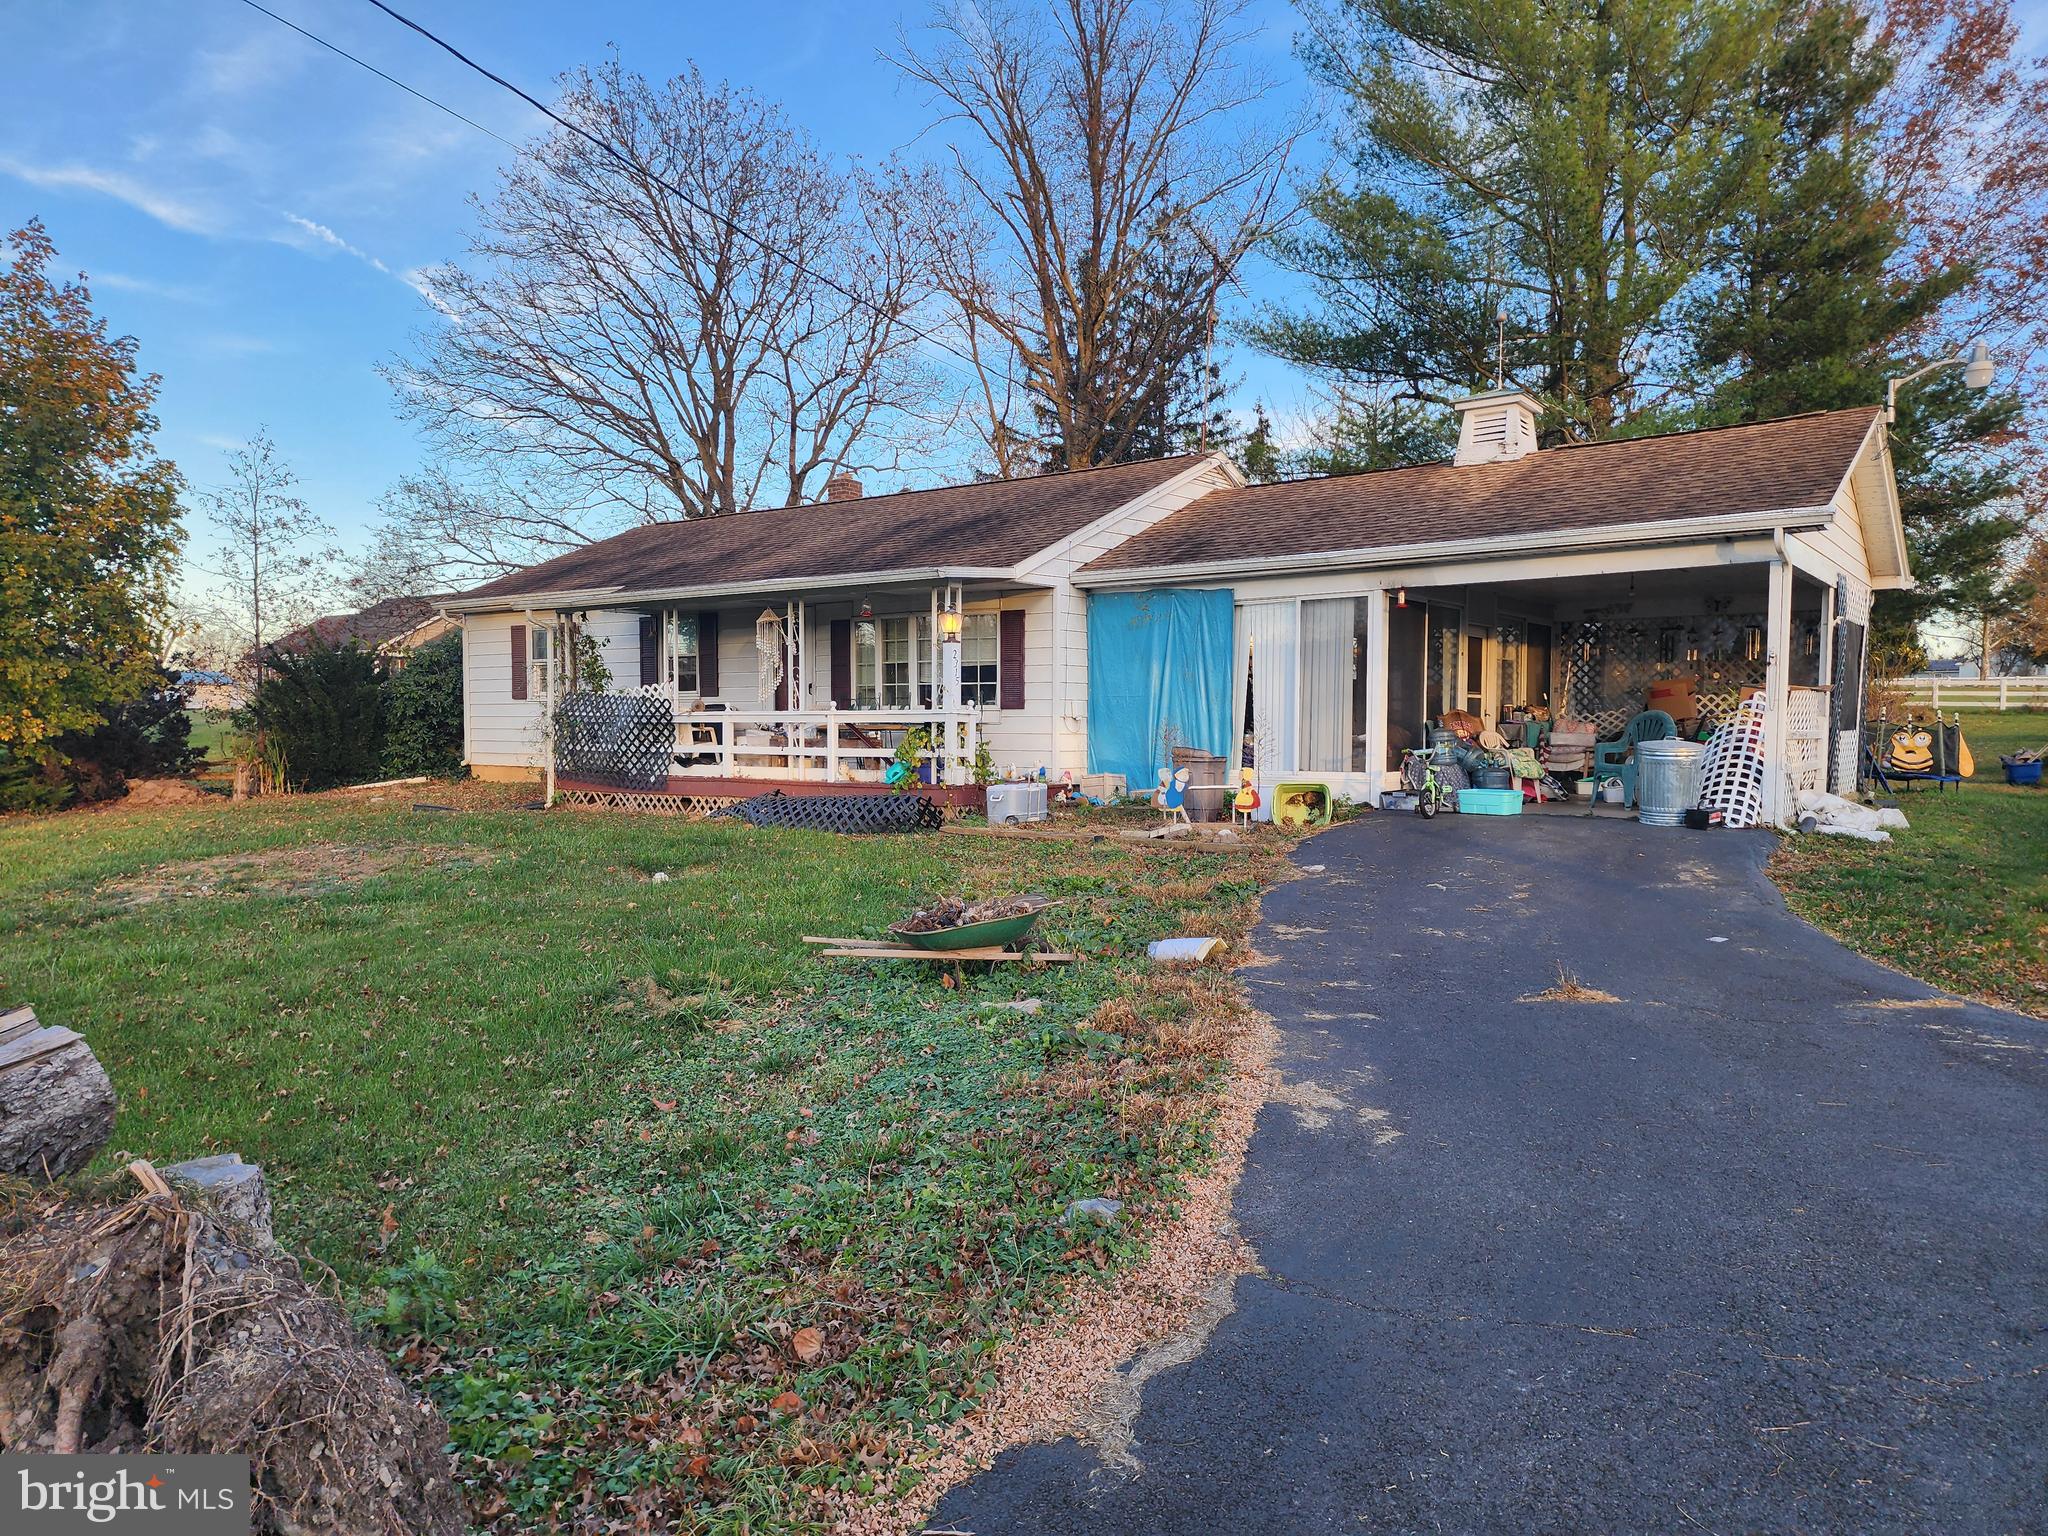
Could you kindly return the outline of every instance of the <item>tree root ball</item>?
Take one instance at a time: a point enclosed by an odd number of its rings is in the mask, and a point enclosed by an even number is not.
[[[0,1449],[10,1453],[152,1451],[249,1455],[254,1463],[256,1528],[287,1536],[460,1536],[465,1522],[444,1448],[449,1433],[437,1412],[411,1394],[378,1351],[358,1336],[337,1304],[309,1286],[293,1260],[178,1196],[147,1164],[134,1165],[144,1193],[127,1197],[61,1185],[0,1184]]]

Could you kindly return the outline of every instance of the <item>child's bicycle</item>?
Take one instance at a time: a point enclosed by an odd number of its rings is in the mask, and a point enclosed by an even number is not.
[[[1431,818],[1451,803],[1451,790],[1439,773],[1439,760],[1435,749],[1411,749],[1404,753],[1403,776],[1408,788],[1416,797],[1416,811],[1426,818]]]

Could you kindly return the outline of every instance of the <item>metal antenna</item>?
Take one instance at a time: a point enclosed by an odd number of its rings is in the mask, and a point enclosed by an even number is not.
[[[1505,305],[1497,307],[1497,325],[1496,390],[1504,388],[1505,325],[1508,317]]]

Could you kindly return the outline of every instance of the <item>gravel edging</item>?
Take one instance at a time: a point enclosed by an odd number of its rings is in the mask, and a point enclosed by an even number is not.
[[[1251,1129],[1272,1088],[1277,1032],[1271,1020],[1240,996],[1243,1026],[1225,1056],[1229,1076],[1219,1091],[1213,1119],[1216,1154],[1209,1167],[1190,1180],[1176,1214],[1155,1232],[1147,1258],[1138,1266],[1073,1292],[1053,1314],[1028,1326],[997,1348],[994,1364],[996,1384],[980,1410],[948,1429],[930,1458],[920,1463],[921,1482],[901,1499],[828,1509],[833,1536],[895,1536],[920,1529],[948,1490],[989,1466],[1005,1449],[1074,1435],[1096,1445],[1109,1466],[1133,1470],[1129,1431],[1146,1381],[1159,1371],[1192,1358],[1233,1305],[1236,1277],[1259,1270],[1256,1254],[1237,1229],[1231,1211]]]

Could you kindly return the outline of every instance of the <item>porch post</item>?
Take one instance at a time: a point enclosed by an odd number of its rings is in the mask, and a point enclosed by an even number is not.
[[[1383,791],[1387,745],[1386,721],[1388,686],[1389,596],[1382,588],[1371,592],[1359,599],[1366,604],[1366,719],[1364,726],[1369,787],[1366,794],[1367,803],[1377,806]]]
[[[1782,553],[1771,560],[1768,569],[1766,628],[1766,666],[1765,777],[1763,789],[1763,815],[1767,825],[1782,825],[1789,819],[1791,808],[1788,795],[1789,671],[1791,644],[1792,570]]]
[[[544,713],[542,734],[545,750],[543,806],[551,809],[556,793],[556,703],[558,683],[563,668],[567,663],[567,626],[562,627],[559,637],[552,616],[548,628],[548,654],[542,703]]]

